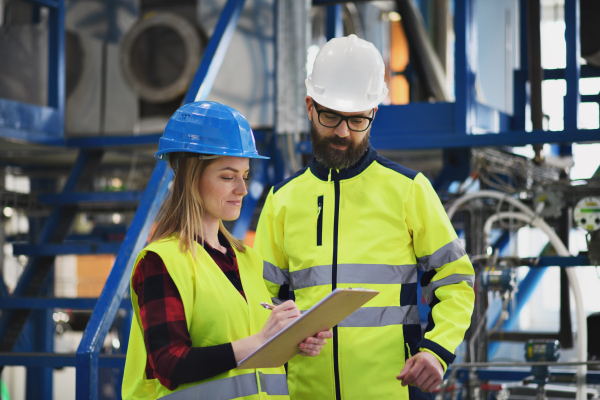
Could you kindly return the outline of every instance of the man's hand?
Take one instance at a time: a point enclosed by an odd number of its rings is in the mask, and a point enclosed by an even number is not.
[[[432,392],[443,380],[443,367],[437,358],[432,354],[428,352],[422,351],[407,360],[405,366],[396,378],[402,381],[402,386],[410,385],[412,386],[416,386],[424,392]]]
[[[317,333],[314,337],[309,337],[299,344],[299,347],[301,351],[300,355],[305,356],[315,357],[319,354],[323,347],[326,343],[326,338],[333,338],[333,332],[330,330],[326,330]]]

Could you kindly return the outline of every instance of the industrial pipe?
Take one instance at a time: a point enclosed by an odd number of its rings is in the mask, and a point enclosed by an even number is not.
[[[492,223],[502,219],[514,219],[522,221],[539,228],[548,236],[552,245],[560,257],[570,257],[570,253],[562,241],[550,226],[542,219],[534,214],[534,216],[516,212],[500,212],[489,217],[484,224],[484,235],[489,246]],[[578,328],[577,355],[580,362],[587,362],[587,323],[581,291],[575,271],[573,267],[565,268],[568,277],[569,283],[575,299],[576,307],[576,316]],[[582,364],[577,366],[577,400],[586,400],[586,383],[587,365]],[[532,213],[533,211],[516,199],[512,199],[515,200]]]

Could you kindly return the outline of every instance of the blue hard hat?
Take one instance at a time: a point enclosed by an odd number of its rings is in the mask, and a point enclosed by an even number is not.
[[[159,160],[168,160],[168,153],[177,152],[188,152],[193,153],[263,159],[268,159],[269,157],[260,156],[256,149],[253,133],[245,117],[233,108],[216,102],[206,101],[200,101],[187,104],[179,108],[170,119],[159,142],[159,149],[155,156]]]

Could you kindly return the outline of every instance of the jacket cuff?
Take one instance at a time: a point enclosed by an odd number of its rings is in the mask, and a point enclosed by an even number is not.
[[[445,361],[435,353],[432,351],[426,348],[420,348],[419,351],[427,352],[435,356],[438,360],[443,368],[443,373],[445,376],[445,374],[447,370],[447,365]]]
[[[431,353],[435,356],[441,361],[444,368],[444,373],[446,370],[448,365],[452,363],[456,357],[455,355],[444,348],[440,345],[428,339],[423,338],[418,345],[418,347],[421,351],[425,350]]]

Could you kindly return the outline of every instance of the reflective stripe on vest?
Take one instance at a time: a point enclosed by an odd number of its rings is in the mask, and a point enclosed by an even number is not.
[[[258,387],[256,381],[256,377],[254,373],[250,373],[203,383],[186,389],[175,392],[161,398],[167,400],[199,400],[203,399],[220,400],[229,400],[258,394]],[[259,376],[261,384],[261,391],[265,392],[269,395],[288,395],[287,381],[285,374],[264,374],[259,371]]]
[[[417,282],[417,272],[416,265],[396,265],[374,264],[337,264],[338,275],[337,284],[351,284],[355,283],[364,284],[405,284]],[[315,286],[332,284],[332,265],[321,265],[291,272],[290,277],[291,285],[294,290]]]
[[[448,285],[465,282],[472,288],[474,287],[474,275],[458,274],[453,274],[442,279],[435,281],[430,282],[430,284],[423,288],[423,292],[428,304],[433,299],[432,297],[436,289],[443,286]]]
[[[391,325],[420,324],[418,309],[418,305],[406,305],[408,306],[370,307],[361,307],[337,325],[340,327],[378,327]],[[301,310],[301,313],[305,313],[308,310]]]
[[[406,305],[408,306],[370,307],[362,307],[353,313],[348,317],[338,324],[339,327],[378,327],[391,325],[420,324],[417,305]]]
[[[288,391],[287,378],[285,374],[264,374],[261,372],[259,372],[259,376],[261,384],[261,391],[266,392],[270,395],[287,395],[290,393]]]
[[[290,280],[289,271],[287,270],[283,270],[272,264],[268,262],[264,261],[263,264],[263,278],[268,281],[280,285],[289,284]]]
[[[421,257],[417,257],[418,266],[426,271],[428,271],[439,268],[446,264],[453,262],[463,257],[466,253],[459,239],[457,238],[440,248],[431,255]]]

